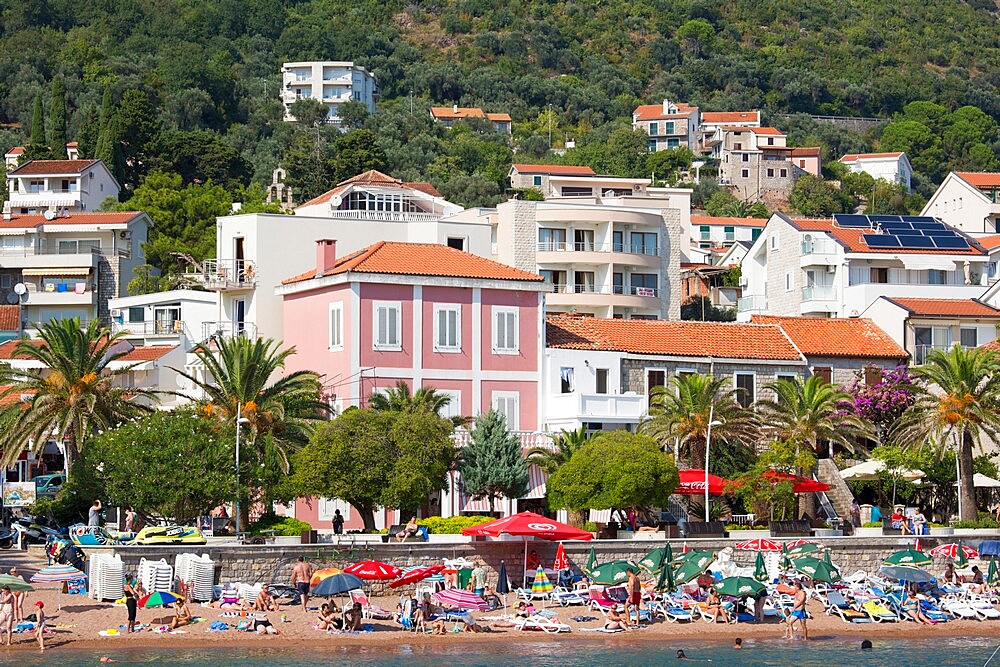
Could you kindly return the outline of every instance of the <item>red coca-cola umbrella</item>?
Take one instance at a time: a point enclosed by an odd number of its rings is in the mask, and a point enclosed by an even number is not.
[[[505,534],[509,535],[531,537],[552,541],[573,540],[592,540],[594,534],[531,512],[522,512],[517,514],[490,522],[473,526],[463,529],[462,534],[469,536],[479,536],[498,537]]]
[[[704,495],[705,491],[705,470],[701,469],[685,469],[679,471],[680,479],[680,483],[674,491],[675,494],[690,495]],[[725,479],[715,475],[708,474],[708,488],[709,494],[717,496],[725,493],[727,485],[731,484],[730,480]]]
[[[399,568],[387,563],[369,560],[359,562],[344,568],[344,572],[354,575],[363,580],[373,581],[392,580],[399,576],[401,572]]]
[[[397,588],[406,585],[416,583],[441,572],[445,569],[444,565],[439,564],[426,567],[418,567],[410,569],[387,585],[391,588]]]
[[[829,485],[815,480],[781,471],[769,470],[763,474],[763,478],[771,480],[773,484],[787,481],[792,483],[792,491],[796,494],[802,493],[823,492],[829,490]]]

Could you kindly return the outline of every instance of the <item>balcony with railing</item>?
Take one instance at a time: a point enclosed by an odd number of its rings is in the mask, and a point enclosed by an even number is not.
[[[611,306],[634,307],[644,309],[659,309],[663,307],[658,295],[658,289],[651,287],[637,287],[621,285],[609,286],[585,283],[576,284],[561,284],[553,285],[551,293],[546,296],[546,302],[553,306]]]
[[[335,209],[325,215],[337,219],[346,219],[381,222],[435,222],[441,218],[441,214],[422,212],[400,211],[354,210]]]
[[[255,323],[249,322],[217,321],[219,322],[204,322],[202,328],[202,340],[206,341],[214,337],[238,337],[257,338],[257,329]]]
[[[814,301],[832,301],[837,299],[837,289],[833,286],[810,286],[802,288],[801,297],[803,302]]]
[[[638,394],[587,394],[575,392],[550,396],[547,401],[547,409],[546,420],[551,422],[574,421],[586,422],[605,421],[620,423],[637,423],[645,414],[649,398]]]
[[[765,296],[761,295],[752,295],[743,297],[738,300],[737,307],[738,312],[764,312],[767,308],[767,301]]]
[[[165,338],[176,337],[186,333],[185,324],[181,319],[161,319],[157,320],[120,322],[114,319],[109,323],[113,333],[121,333],[127,337],[161,337]]]
[[[923,365],[926,361],[928,355],[935,350],[946,352],[955,347],[960,347],[964,349],[969,349],[968,346],[962,346],[957,343],[952,344],[936,344],[914,345],[912,354],[914,365]]]
[[[255,261],[240,259],[206,259],[198,266],[193,267],[194,271],[184,274],[186,278],[210,290],[220,291],[253,289],[257,283],[257,274]]]
[[[659,268],[661,261],[659,255],[658,248],[652,245],[614,243],[604,244],[589,242],[549,242],[537,242],[536,251],[536,260],[539,264],[558,263],[603,264],[611,263],[625,265]]]

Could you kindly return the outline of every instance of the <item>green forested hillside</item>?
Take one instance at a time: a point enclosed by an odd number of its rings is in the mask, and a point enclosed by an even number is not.
[[[515,152],[526,159],[548,158],[549,132],[555,146],[572,137],[580,147],[565,158],[619,173],[648,172],[642,145],[624,131],[635,104],[668,98],[696,104],[707,110],[764,109],[768,121],[789,130],[793,142],[821,141],[828,157],[879,146],[880,137],[853,134],[784,114],[891,116],[916,100],[940,104],[924,125],[932,137],[911,125],[890,133],[894,148],[912,141],[930,165],[917,180],[924,192],[951,166],[994,167],[997,154],[996,118],[1000,116],[1000,45],[996,4],[989,0],[797,0],[627,0],[445,0],[410,3],[368,0],[3,0],[0,52],[0,122],[20,125],[0,130],[4,147],[28,141],[37,99],[51,127],[54,79],[65,88],[68,139],[80,139],[84,153],[114,155],[131,195],[151,170],[180,174],[185,184],[209,180],[224,186],[230,197],[248,198],[244,185],[266,182],[277,163],[285,163],[301,196],[313,195],[356,166],[378,166],[406,179],[430,179],[448,196],[467,204],[494,203],[500,198],[503,176]],[[280,62],[311,59],[354,60],[375,73],[381,90],[378,115],[354,123],[372,134],[292,126],[280,121]],[[431,103],[471,105],[510,112],[516,121],[513,142],[475,125],[451,133],[432,124],[426,110]],[[985,112],[985,126],[977,115],[956,131],[944,115],[969,104]],[[101,147],[98,134],[115,117],[117,140]],[[965,162],[971,146],[979,146],[971,163]]]

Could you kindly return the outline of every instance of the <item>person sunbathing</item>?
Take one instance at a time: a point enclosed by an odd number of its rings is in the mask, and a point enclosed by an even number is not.
[[[278,612],[279,610],[277,600],[271,595],[268,584],[264,584],[253,606],[254,610],[263,612],[270,611]]]
[[[180,600],[174,604],[176,612],[169,629],[174,630],[180,627],[191,624],[192,615],[185,601]]]
[[[529,603],[524,602],[526,601],[520,601],[515,608],[515,617],[519,617],[526,618],[530,616],[535,613],[535,608]]]
[[[911,618],[919,623],[931,625],[936,623],[923,613],[918,595],[918,589],[914,586],[910,589],[909,594],[903,604],[903,611]]]
[[[714,588],[709,591],[705,609],[706,612],[712,615],[712,623],[718,622],[720,615],[725,623],[730,623],[729,612],[723,607],[721,598]]]
[[[278,631],[269,620],[265,618],[266,619],[255,619],[253,623],[253,631],[261,635],[268,634],[279,635]]]
[[[343,627],[343,623],[341,619],[337,617],[337,609],[328,603],[323,603],[317,618],[317,626],[319,630],[339,630]]]
[[[352,607],[344,612],[343,619],[343,626],[345,630],[352,631],[360,631],[363,629],[362,622],[362,605],[359,603],[354,603]]]
[[[628,620],[620,613],[620,609],[617,605],[607,610],[607,621],[604,627],[607,630],[622,630],[626,631],[630,630]]]

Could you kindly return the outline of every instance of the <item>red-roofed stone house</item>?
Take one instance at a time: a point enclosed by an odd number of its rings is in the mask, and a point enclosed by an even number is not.
[[[874,229],[844,227],[834,220],[798,219],[776,212],[770,218],[762,233],[742,261],[743,296],[738,304],[738,320],[747,322],[753,314],[824,317],[857,317],[880,296],[977,299],[988,286],[989,253],[967,236],[965,249],[944,249],[872,247],[865,237],[876,233]]]
[[[756,201],[772,196],[787,197],[798,178],[805,174],[820,175],[821,167],[818,148],[793,148],[787,146],[786,135],[775,128],[761,127],[723,126],[719,128],[718,154],[720,183],[734,188],[738,197],[745,201]]]
[[[72,212],[97,211],[104,200],[110,197],[117,199],[120,191],[120,185],[101,160],[30,160],[7,172],[8,199],[4,204],[4,212],[23,215],[39,215],[47,211],[63,213]]]
[[[284,343],[297,349],[285,371],[314,370],[322,375],[326,398],[338,412],[350,406],[365,406],[372,393],[386,390],[402,380],[414,390],[431,386],[452,398],[446,416],[475,416],[494,407],[506,415],[509,428],[516,431],[535,431],[539,424],[539,374],[543,351],[542,325],[545,284],[542,277],[443,245],[380,242],[359,251],[340,255],[337,241],[317,241],[314,264],[306,273],[288,278],[278,290],[284,309]],[[441,508],[452,500],[441,499]]]
[[[649,135],[648,146],[650,152],[686,147],[694,151],[699,148],[700,117],[698,108],[664,99],[662,104],[640,105],[633,112],[633,128],[643,130]]]
[[[863,313],[864,317],[871,318],[901,346],[909,352],[915,364],[922,364],[931,350],[946,350],[956,344],[966,348],[973,348],[992,343],[997,337],[997,327],[1000,323],[1000,310],[978,299],[931,298],[914,297],[905,298],[884,296],[873,302]]]
[[[469,119],[479,119],[488,120],[497,132],[512,134],[512,120],[510,115],[506,113],[485,112],[479,107],[464,108],[454,104],[452,107],[430,107],[430,114],[433,119],[449,128],[457,121]]]
[[[875,179],[882,179],[892,183],[898,183],[902,185],[910,192],[911,186],[912,168],[907,157],[904,152],[890,152],[886,153],[854,154],[845,155],[839,160],[853,173],[867,173]]]
[[[936,217],[953,226],[971,234],[994,234],[1000,231],[998,224],[1000,217],[1000,173],[980,172],[950,172],[926,204],[921,214]]]

